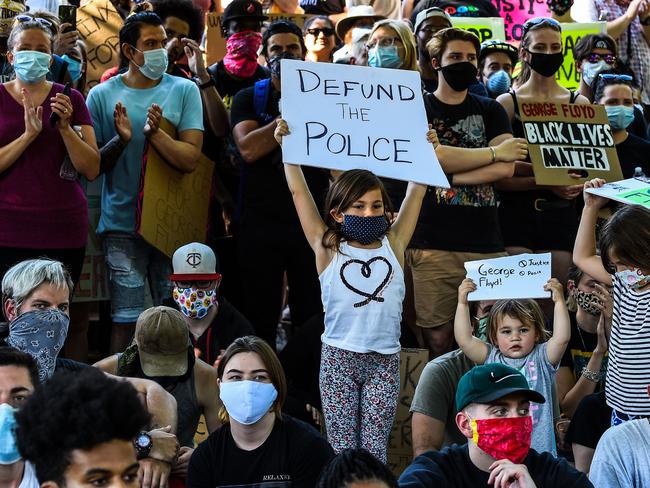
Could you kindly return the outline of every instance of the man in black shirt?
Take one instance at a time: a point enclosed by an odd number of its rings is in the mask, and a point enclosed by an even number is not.
[[[463,435],[468,438],[468,444],[464,446],[454,445],[439,452],[429,451],[417,457],[398,480],[401,488],[432,487],[449,487],[468,488],[518,486],[529,488],[561,487],[566,488],[593,487],[586,475],[575,470],[564,459],[556,459],[549,453],[539,453],[530,448],[532,425],[529,402],[544,403],[546,399],[539,393],[530,389],[524,376],[514,368],[501,364],[493,363],[473,368],[461,378],[456,394],[457,415],[456,424]]]

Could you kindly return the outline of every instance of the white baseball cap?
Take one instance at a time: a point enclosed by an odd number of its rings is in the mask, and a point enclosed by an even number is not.
[[[172,260],[173,272],[170,276],[170,280],[175,281],[206,280],[213,280],[222,277],[217,271],[218,265],[217,259],[211,248],[204,244],[195,242],[184,245],[177,249],[174,254]]]

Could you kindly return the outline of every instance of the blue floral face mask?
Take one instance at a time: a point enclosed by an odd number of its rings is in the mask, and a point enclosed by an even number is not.
[[[402,64],[402,60],[398,53],[398,48],[395,46],[384,47],[378,46],[368,51],[368,64],[370,67],[381,68],[399,68]]]

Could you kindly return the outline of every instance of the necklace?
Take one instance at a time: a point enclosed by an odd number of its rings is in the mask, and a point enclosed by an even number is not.
[[[586,352],[587,352],[587,350],[586,346],[580,325],[577,323],[576,322],[576,327],[578,331],[582,345],[582,350]]]

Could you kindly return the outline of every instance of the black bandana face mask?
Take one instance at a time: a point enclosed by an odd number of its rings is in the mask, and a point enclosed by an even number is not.
[[[531,58],[528,63],[532,70],[544,77],[553,77],[562,65],[564,60],[564,56],[562,52],[554,53],[552,54],[532,52],[527,50]]]
[[[288,52],[283,52],[278,55],[271,57],[268,61],[268,66],[273,76],[281,80],[281,60],[284,59],[297,60],[301,60],[300,58]]]
[[[478,71],[476,66],[469,62],[459,62],[441,67],[439,69],[448,85],[455,91],[461,92],[468,89],[469,86],[477,82],[477,75]]]

